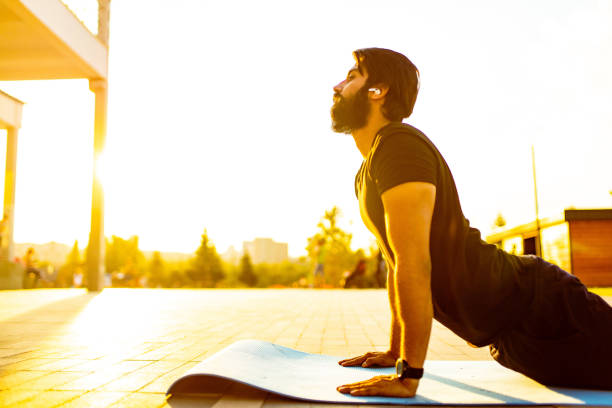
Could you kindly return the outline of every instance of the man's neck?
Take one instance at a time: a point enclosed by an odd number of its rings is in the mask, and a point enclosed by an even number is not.
[[[379,130],[391,122],[387,118],[382,117],[375,120],[369,120],[367,124],[362,128],[355,130],[351,133],[354,139],[355,143],[361,154],[365,159],[368,155],[375,137]]]

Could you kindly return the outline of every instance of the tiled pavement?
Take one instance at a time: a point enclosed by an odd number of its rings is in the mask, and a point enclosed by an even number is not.
[[[237,386],[220,394],[201,395],[196,397],[165,396],[166,388],[183,373],[203,359],[237,340],[251,338],[269,341],[303,351],[341,356],[348,356],[374,350],[387,350],[389,335],[389,310],[385,290],[319,290],[281,289],[259,290],[191,290],[107,289],[97,294],[78,289],[43,289],[23,291],[0,291],[0,407],[245,407],[317,407],[334,405],[296,402],[251,389]],[[427,359],[456,360],[490,360],[487,348],[473,349],[435,321]]]

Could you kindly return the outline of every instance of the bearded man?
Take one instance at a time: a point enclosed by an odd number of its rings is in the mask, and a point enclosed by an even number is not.
[[[478,347],[489,346],[493,358],[501,364],[547,385],[591,388],[612,389],[612,308],[603,299],[587,290],[577,278],[538,257],[511,255],[483,241],[478,230],[470,226],[462,211],[454,181],[447,164],[434,144],[420,130],[401,122],[412,113],[419,87],[419,72],[405,55],[386,49],[368,48],[354,51],[355,63],[344,80],[334,87],[334,102],[331,112],[333,131],[351,134],[364,160],[355,178],[355,189],[364,223],[375,236],[388,264],[387,283],[392,325],[389,351],[373,352],[340,361],[343,366],[396,366],[397,375],[378,376],[366,381],[339,386],[338,391],[355,395],[415,396],[421,378],[433,317],[466,341]]]

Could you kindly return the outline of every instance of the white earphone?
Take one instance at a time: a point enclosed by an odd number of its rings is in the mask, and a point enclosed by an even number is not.
[[[381,94],[381,90],[377,88],[369,88],[368,91],[370,91],[374,92],[375,95],[379,95]]]

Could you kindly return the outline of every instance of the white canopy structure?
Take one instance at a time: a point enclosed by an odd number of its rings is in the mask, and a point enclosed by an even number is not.
[[[110,0],[99,0],[98,32],[97,36],[91,33],[60,0],[0,0],[0,80],[36,80],[86,78],[90,80],[90,89],[95,93],[94,156],[95,162],[103,150],[106,132],[108,45],[108,29]],[[13,260],[13,243],[14,197],[16,174],[17,133],[21,123],[21,102],[4,93],[0,93],[0,128],[6,128],[8,133],[3,228],[5,232],[1,246],[0,256],[9,261]],[[104,265],[103,190],[94,166],[92,216],[88,259],[88,289],[99,291],[102,287],[102,276]]]
[[[13,230],[16,165],[17,139],[18,131],[21,126],[21,122],[23,102],[20,101],[1,91],[0,92],[0,129],[6,129],[7,133],[6,166],[5,175],[4,198],[4,208],[2,217],[0,223],[0,259],[5,260],[9,260],[13,258]]]
[[[26,80],[88,78],[107,79],[107,47],[86,28],[65,5],[58,0],[1,0],[0,5],[0,75],[0,80]]]

